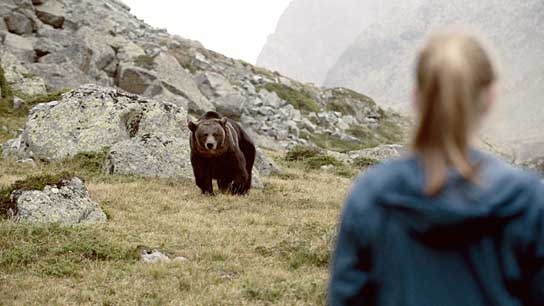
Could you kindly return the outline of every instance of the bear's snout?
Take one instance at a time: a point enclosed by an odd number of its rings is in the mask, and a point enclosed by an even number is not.
[[[207,142],[206,147],[210,150],[214,149],[214,144],[212,143],[208,143]]]

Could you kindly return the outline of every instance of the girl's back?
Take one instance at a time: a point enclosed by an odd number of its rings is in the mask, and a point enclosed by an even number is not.
[[[483,117],[493,105],[496,79],[495,69],[486,52],[473,37],[461,34],[443,34],[432,37],[420,53],[416,74],[417,85],[414,102],[418,117],[418,125],[413,141],[413,157],[387,163],[370,170],[356,182],[346,203],[333,260],[329,299],[331,305],[459,306],[464,305],[477,306],[544,305],[544,188],[537,177],[527,174],[483,153],[469,149]]]
[[[470,184],[454,171],[449,172],[446,186],[439,196],[430,198],[424,194],[424,177],[421,163],[414,157],[387,163],[370,170],[356,182],[346,205],[334,257],[329,301],[331,305],[412,305],[416,306],[503,305],[544,305],[544,187],[536,177],[526,174],[482,153],[474,152],[471,157],[481,165],[480,185]]]

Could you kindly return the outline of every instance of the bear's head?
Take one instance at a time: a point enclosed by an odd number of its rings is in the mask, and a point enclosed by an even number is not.
[[[195,148],[200,152],[210,154],[210,155],[221,154],[226,147],[226,137],[227,139],[226,128],[227,121],[226,117],[221,119],[212,119],[200,120],[196,122],[188,121],[188,127],[194,136]]]

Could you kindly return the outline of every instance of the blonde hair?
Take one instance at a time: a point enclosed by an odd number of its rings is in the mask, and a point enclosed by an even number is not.
[[[469,35],[444,33],[432,36],[420,53],[417,65],[417,102],[419,113],[419,123],[413,142],[414,151],[422,158],[425,170],[426,184],[426,194],[435,195],[441,191],[446,182],[448,167],[452,167],[459,172],[462,177],[473,182],[478,168],[471,164],[468,154],[471,134],[476,128],[486,107],[485,95],[496,80],[496,71],[489,56],[477,39]]]

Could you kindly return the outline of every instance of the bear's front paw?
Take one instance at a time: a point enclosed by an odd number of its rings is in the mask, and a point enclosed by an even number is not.
[[[231,183],[229,187],[229,192],[234,195],[243,195],[247,194],[247,188],[245,182],[239,182],[235,181]]]
[[[202,194],[208,196],[212,197],[216,195],[213,191],[202,191]]]

